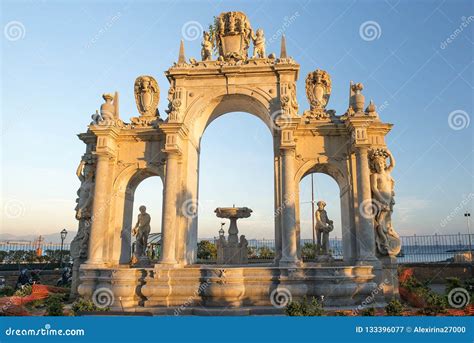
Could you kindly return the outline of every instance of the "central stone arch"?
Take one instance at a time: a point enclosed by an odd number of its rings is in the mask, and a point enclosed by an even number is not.
[[[178,185],[177,198],[174,205],[178,210],[176,217],[175,246],[170,248],[175,252],[175,258],[170,257],[170,262],[181,264],[192,264],[196,261],[197,233],[197,210],[192,214],[186,213],[189,207],[197,208],[199,204],[198,193],[200,141],[207,126],[218,117],[231,112],[244,112],[249,113],[261,119],[269,129],[272,136],[274,154],[275,222],[276,262],[282,257],[281,217],[283,213],[278,209],[282,207],[281,180],[281,146],[282,130],[280,121],[286,122],[297,115],[296,108],[285,105],[290,99],[294,101],[296,84],[300,67],[293,60],[277,61],[273,64],[269,64],[262,58],[253,62],[229,66],[213,60],[190,68],[188,64],[182,65],[178,64],[168,70],[166,75],[171,84],[168,98],[170,105],[168,121],[159,127],[166,133],[165,151],[177,160],[173,175],[181,175],[182,184]],[[166,217],[167,208],[165,203],[163,216]],[[169,202],[171,213],[173,208]]]

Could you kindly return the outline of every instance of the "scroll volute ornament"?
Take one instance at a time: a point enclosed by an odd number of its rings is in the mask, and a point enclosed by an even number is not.
[[[310,110],[313,111],[318,110],[323,111],[327,105],[330,97],[331,91],[331,80],[329,74],[325,71],[318,69],[316,71],[309,73],[306,79],[306,95],[308,100],[310,104]]]
[[[158,85],[156,80],[151,76],[143,75],[145,76],[139,76],[135,81],[134,87],[134,91],[137,108],[139,112],[142,116],[157,116],[157,110],[159,99],[160,94]]]

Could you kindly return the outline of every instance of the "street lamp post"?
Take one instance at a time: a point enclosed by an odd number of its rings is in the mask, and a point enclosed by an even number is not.
[[[63,265],[63,247],[64,241],[67,235],[67,231],[68,230],[64,229],[60,232],[61,240],[60,257],[60,265],[61,269]]]
[[[472,245],[471,241],[470,226],[470,212],[467,212],[463,215],[466,217],[467,223],[467,229],[469,245],[469,249],[471,256],[472,254]]]
[[[219,237],[224,237],[225,233],[224,228],[223,230],[223,226],[226,224],[223,222],[221,222],[221,227],[219,231]]]

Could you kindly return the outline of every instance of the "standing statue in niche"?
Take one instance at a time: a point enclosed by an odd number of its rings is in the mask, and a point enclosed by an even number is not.
[[[377,249],[379,254],[387,256],[395,256],[401,251],[401,244],[399,236],[392,227],[391,216],[393,211],[393,207],[395,203],[394,198],[394,181],[391,176],[391,172],[396,164],[392,154],[388,150],[382,149],[376,149],[371,151],[370,156],[370,165],[372,172],[370,179],[371,183],[373,209],[375,210],[374,217]],[[385,159],[389,159],[390,163],[388,166]]]
[[[135,252],[133,260],[133,264],[142,263],[148,262],[148,258],[146,255],[146,250],[148,242],[148,237],[151,230],[150,224],[151,220],[150,215],[146,211],[146,207],[142,205],[139,208],[140,213],[139,213],[137,222],[135,226],[132,230],[132,235],[136,237]]]
[[[326,203],[323,201],[319,201],[317,204],[318,208],[315,214],[316,221],[315,226],[316,233],[317,237],[317,242],[316,251],[317,255],[323,255],[328,256],[330,255],[329,248],[329,234],[333,229],[333,221],[329,219],[327,213],[325,209]]]

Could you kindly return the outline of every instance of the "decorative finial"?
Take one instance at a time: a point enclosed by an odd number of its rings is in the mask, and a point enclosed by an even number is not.
[[[180,45],[178,61],[178,64],[185,64],[186,62],[186,60],[184,52],[184,44],[183,40],[181,40]]]
[[[376,111],[376,107],[373,101],[374,100],[370,100],[369,104],[366,109],[366,113],[369,115],[376,116],[378,115]]]
[[[281,38],[281,44],[280,59],[285,59],[287,58],[286,41],[285,35],[283,34]]]
[[[115,116],[118,118],[120,118],[119,109],[119,94],[116,90],[114,97],[114,101],[113,102],[115,109]]]
[[[376,108],[375,104],[374,104],[373,100],[370,100],[369,104],[366,109],[366,112],[375,112]]]
[[[350,105],[352,106],[356,113],[363,113],[364,108],[365,98],[363,94],[362,95],[362,91],[364,87],[362,83],[353,83],[351,80],[351,94]]]

